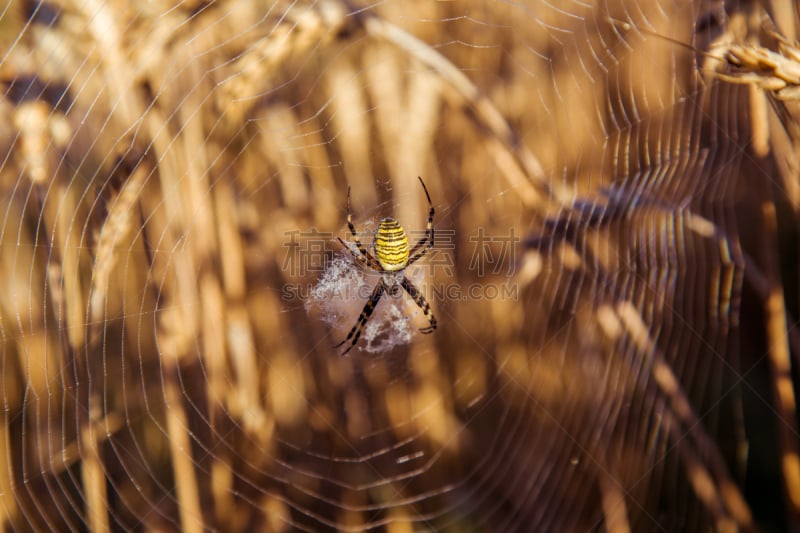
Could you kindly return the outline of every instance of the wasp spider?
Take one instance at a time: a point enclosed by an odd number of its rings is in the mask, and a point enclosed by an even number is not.
[[[333,347],[337,348],[349,342],[349,346],[341,355],[348,353],[356,344],[366,324],[384,293],[396,294],[402,287],[422,310],[429,322],[429,326],[419,330],[423,333],[431,333],[436,329],[437,323],[429,304],[417,287],[404,274],[405,269],[425,255],[434,244],[434,229],[433,224],[434,210],[429,193],[423,181],[419,178],[429,204],[429,212],[425,234],[411,249],[404,229],[396,220],[390,217],[381,220],[375,232],[373,243],[374,257],[362,244],[353,226],[350,202],[350,191],[348,187],[347,206],[347,224],[357,250],[353,250],[342,239],[338,239],[360,264],[382,274],[381,278],[373,290],[356,323],[343,341]]]

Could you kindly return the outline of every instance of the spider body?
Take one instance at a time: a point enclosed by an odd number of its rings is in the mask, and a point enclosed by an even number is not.
[[[396,271],[404,269],[408,264],[410,250],[407,237],[404,228],[394,219],[390,217],[382,219],[375,233],[374,242],[375,255],[378,262],[382,269],[386,271]]]
[[[382,274],[369,299],[366,303],[356,323],[343,341],[335,346],[337,348],[349,342],[349,345],[342,355],[350,351],[356,344],[366,324],[384,293],[395,295],[401,290],[405,290],[425,315],[429,322],[429,326],[419,330],[423,333],[430,333],[436,329],[437,323],[429,304],[417,287],[405,275],[403,271],[426,254],[429,249],[433,247],[435,234],[433,225],[434,211],[429,193],[423,181],[419,178],[429,204],[429,212],[425,234],[411,249],[405,230],[396,220],[390,217],[381,220],[375,232],[373,243],[374,257],[362,244],[355,230],[350,207],[350,192],[348,188],[347,211],[347,224],[355,245],[356,249],[349,247],[340,239],[342,243],[359,264]]]

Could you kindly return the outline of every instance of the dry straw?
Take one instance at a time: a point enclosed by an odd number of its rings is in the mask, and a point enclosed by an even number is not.
[[[795,395],[797,271],[792,271],[798,217],[797,112],[800,54],[791,34],[769,26],[758,6],[692,14],[667,2],[555,8],[549,3],[399,2],[370,5],[347,2],[145,2],[92,1],[35,4],[33,12],[0,14],[3,80],[0,181],[7,203],[0,222],[0,327],[4,413],[0,421],[0,518],[4,527],[25,530],[361,530],[366,529],[619,531],[697,529],[728,531],[797,526],[800,507]],[[426,218],[416,176],[423,176],[436,206],[437,249],[420,263],[422,286],[445,295],[427,294],[441,323],[435,334],[376,355],[354,349],[345,359],[331,348],[338,340],[306,307],[300,289],[314,285],[344,234],[345,195],[350,185],[360,230],[370,231],[380,216],[396,216],[408,230]],[[745,474],[775,455],[781,457],[766,491]],[[767,412],[751,393],[766,401],[756,377],[773,388]],[[781,487],[785,497],[778,505],[761,497]],[[770,433],[774,423],[779,437],[765,443],[747,437]]]

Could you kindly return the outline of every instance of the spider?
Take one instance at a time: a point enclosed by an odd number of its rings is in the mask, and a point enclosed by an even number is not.
[[[385,292],[395,295],[402,287],[420,308],[428,320],[430,325],[418,331],[427,334],[436,330],[437,323],[429,304],[417,287],[404,274],[405,269],[425,255],[434,245],[434,229],[433,224],[434,210],[429,193],[422,179],[418,177],[428,200],[429,212],[425,234],[410,250],[407,236],[403,227],[393,218],[389,217],[381,220],[375,232],[373,243],[374,257],[362,244],[353,226],[350,202],[350,190],[348,186],[347,207],[347,224],[357,249],[357,253],[340,238],[340,242],[353,256],[358,263],[382,274],[381,278],[373,290],[356,323],[349,332],[345,340],[333,347],[337,348],[349,342],[351,343],[341,355],[347,354],[356,344],[368,320]]]

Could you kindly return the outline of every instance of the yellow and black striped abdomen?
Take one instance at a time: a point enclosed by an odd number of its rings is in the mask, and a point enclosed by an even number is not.
[[[409,257],[409,246],[407,237],[404,230],[394,218],[384,218],[380,223],[376,231],[374,241],[374,248],[376,257],[380,265],[384,270],[391,271],[395,271],[400,270],[407,265]]]

